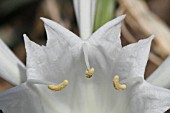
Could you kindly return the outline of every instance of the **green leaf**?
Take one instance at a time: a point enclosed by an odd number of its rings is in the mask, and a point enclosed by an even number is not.
[[[96,13],[95,17],[94,26],[94,31],[95,31],[104,24],[113,18],[115,13],[115,0],[98,0],[97,3]]]

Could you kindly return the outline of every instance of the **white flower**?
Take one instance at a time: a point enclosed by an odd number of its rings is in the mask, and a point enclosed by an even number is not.
[[[123,113],[127,112],[132,113],[162,113],[168,109],[170,105],[170,92],[166,89],[156,87],[151,85],[144,80],[143,76],[150,48],[151,41],[153,36],[122,48],[120,40],[120,27],[118,25],[125,16],[120,16],[114,20],[110,21],[94,33],[88,40],[84,41],[82,40],[71,32],[50,20],[42,18],[45,24],[48,38],[46,46],[40,46],[31,41],[24,35],[27,53],[27,74],[28,78],[26,82],[1,94],[0,95],[0,107],[6,113],[70,113],[103,113],[107,112],[118,113]],[[64,80],[68,80],[69,82],[68,86],[61,91],[55,92],[48,89],[47,86],[54,83],[60,83]],[[113,88],[112,80],[115,75],[119,75],[121,84],[126,84],[126,90],[122,91],[118,91]],[[90,67],[94,67],[95,71],[94,74],[90,79],[85,77],[84,72]]]
[[[143,77],[150,49],[150,46],[153,36],[122,48],[120,38],[120,24],[125,16],[121,16],[107,23],[91,35],[92,31],[93,21],[92,22],[94,16],[89,16],[94,14],[94,7],[95,1],[74,0],[74,3],[78,20],[82,40],[74,34],[53,21],[43,18],[41,19],[44,21],[48,39],[46,46],[40,46],[33,42],[24,34],[25,45],[27,54],[27,81],[7,91],[0,94],[0,109],[2,109],[4,113],[105,113],[109,112],[116,113],[162,113],[170,107],[170,92],[169,90],[153,86],[146,82]],[[88,8],[86,3],[91,3],[93,4]],[[82,5],[79,8],[78,2]],[[93,13],[88,13],[90,9]],[[6,78],[10,78],[8,73]],[[56,92],[50,90],[52,90],[59,90]],[[6,70],[4,66],[2,70]],[[122,90],[124,91],[117,91]]]

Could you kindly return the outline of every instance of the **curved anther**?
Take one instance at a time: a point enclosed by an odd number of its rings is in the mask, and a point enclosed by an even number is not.
[[[55,84],[57,84],[52,82],[46,81],[45,81],[34,79],[30,79],[26,81],[28,82],[26,83],[33,84],[39,84],[48,86],[49,89],[55,91],[59,91],[65,88],[68,84],[68,80],[65,80],[61,83],[57,85],[53,85]]]
[[[116,90],[125,90],[126,89],[126,85],[124,84],[120,84],[119,80],[119,76],[117,75],[115,75],[113,81],[114,86]]]
[[[68,80],[64,80],[63,82],[57,85],[48,85],[48,88],[51,90],[55,91],[59,91],[65,88],[68,84],[69,83]]]
[[[94,73],[94,69],[93,66],[90,70],[86,70],[86,72],[85,73],[87,78],[91,78]]]
[[[91,78],[93,76],[94,72],[94,68],[92,66],[90,69],[90,66],[88,56],[88,49],[86,44],[83,44],[83,50],[85,61],[85,62],[87,69],[85,72],[87,78]]]

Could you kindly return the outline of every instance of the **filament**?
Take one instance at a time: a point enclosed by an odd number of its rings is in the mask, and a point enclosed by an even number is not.
[[[90,67],[88,55],[88,49],[86,44],[83,44],[83,50],[85,61],[85,62],[87,69],[85,72],[87,78],[91,78],[93,76],[94,72],[94,68],[92,67]]]

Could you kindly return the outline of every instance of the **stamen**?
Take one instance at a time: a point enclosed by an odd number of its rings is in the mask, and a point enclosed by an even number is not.
[[[114,86],[116,90],[125,90],[126,89],[126,85],[124,84],[120,84],[119,80],[119,76],[117,75],[115,75],[113,81]]]
[[[85,73],[87,78],[91,78],[93,76],[94,72],[94,68],[92,67],[91,69],[90,66],[88,57],[88,53],[87,46],[86,44],[83,44],[83,50],[85,61],[85,62],[87,69]]]
[[[49,89],[55,91],[59,91],[65,88],[68,84],[68,80],[65,80],[61,83],[57,85],[55,85],[56,83],[45,81],[34,79],[29,79],[27,82],[31,84],[38,84],[47,85]]]
[[[93,66],[90,70],[86,70],[86,76],[87,78],[91,78],[94,73],[94,69]]]
[[[68,80],[64,80],[63,82],[57,85],[48,85],[48,88],[51,90],[55,91],[59,91],[65,88],[68,84]]]

